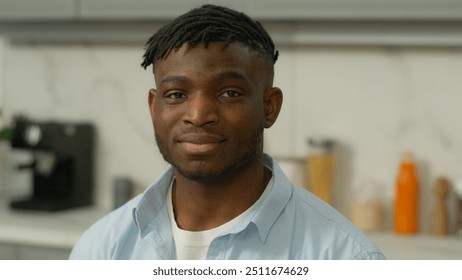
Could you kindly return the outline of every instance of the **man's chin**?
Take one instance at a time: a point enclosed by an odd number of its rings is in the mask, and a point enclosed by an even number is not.
[[[179,174],[189,180],[199,182],[205,183],[209,183],[216,182],[221,180],[225,177],[228,172],[224,171],[216,171],[208,170],[210,171],[200,170],[186,170],[177,167],[176,169]]]

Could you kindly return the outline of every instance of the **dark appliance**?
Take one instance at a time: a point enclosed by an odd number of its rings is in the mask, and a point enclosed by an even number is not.
[[[26,209],[46,211],[55,211],[78,207],[92,204],[93,196],[94,163],[93,159],[95,134],[93,126],[87,123],[75,123],[48,121],[44,122],[31,121],[24,118],[17,118],[13,127],[10,141],[12,148],[17,149],[30,150],[33,154],[32,162],[20,165],[18,169],[31,169],[33,178],[32,195],[26,199],[11,202],[11,207],[17,209]]]

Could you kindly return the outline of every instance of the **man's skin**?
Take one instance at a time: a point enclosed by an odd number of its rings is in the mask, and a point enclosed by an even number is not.
[[[272,126],[276,120],[282,104],[282,91],[273,85],[273,76],[272,65],[258,54],[239,44],[233,43],[224,48],[224,42],[211,42],[206,49],[201,43],[194,46],[185,44],[177,51],[173,51],[164,59],[155,61],[154,70],[156,89],[149,90],[148,101],[158,146],[165,159],[174,166],[175,179],[172,192],[174,213],[176,222],[181,229],[192,231],[207,230],[221,225],[231,220],[249,208],[261,195],[271,176],[271,172],[263,166],[262,160],[263,148],[263,130]]]

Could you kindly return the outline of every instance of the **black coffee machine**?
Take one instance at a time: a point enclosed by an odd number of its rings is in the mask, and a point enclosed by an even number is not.
[[[56,122],[36,122],[21,118],[17,118],[12,129],[10,142],[13,148],[33,151],[33,162],[21,165],[18,169],[31,169],[33,174],[33,189],[31,197],[24,200],[11,202],[11,208],[50,211],[57,211],[92,204],[94,166],[93,162],[95,130],[91,124]]]

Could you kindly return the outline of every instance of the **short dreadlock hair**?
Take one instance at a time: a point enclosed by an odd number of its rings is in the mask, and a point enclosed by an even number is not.
[[[261,24],[257,21],[253,20],[243,13],[224,7],[208,4],[192,10],[180,16],[170,23],[164,26],[160,29],[147,41],[141,66],[145,68],[159,60],[164,59],[173,51],[177,51],[185,43],[192,45],[202,43],[206,48],[210,42],[214,42],[221,41],[225,43],[224,48],[232,43],[239,43],[260,55],[273,65],[276,61],[278,57],[278,53],[271,38]]]

